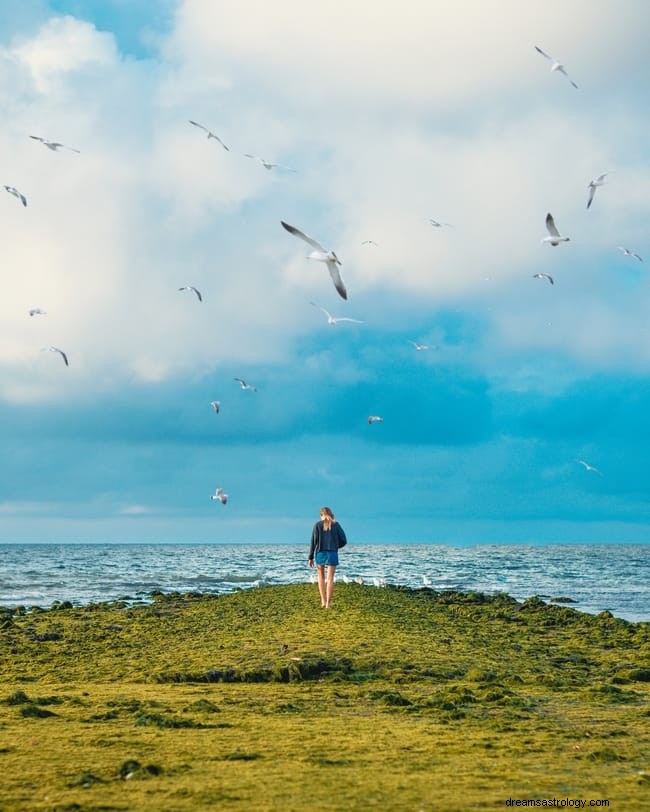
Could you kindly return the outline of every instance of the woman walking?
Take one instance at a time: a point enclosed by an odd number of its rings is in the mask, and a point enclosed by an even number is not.
[[[316,567],[322,608],[330,609],[331,605],[336,567],[339,563],[338,550],[347,543],[345,533],[329,507],[323,507],[320,511],[320,520],[315,523],[312,533],[308,563],[310,568]]]

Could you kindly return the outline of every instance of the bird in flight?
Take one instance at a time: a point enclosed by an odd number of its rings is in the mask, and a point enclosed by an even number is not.
[[[217,141],[226,151],[230,151],[228,146],[215,134],[205,126],[201,124],[191,120],[189,120],[189,123],[207,133],[207,139],[213,139]]]
[[[643,262],[643,260],[638,254],[633,252],[627,248],[620,246],[617,247],[625,256],[637,259],[639,261]]]
[[[297,170],[291,168],[279,163],[270,162],[259,156],[247,153],[245,153],[244,156],[258,161],[265,169],[270,171],[275,168],[283,169],[290,172],[297,172]]]
[[[65,145],[59,142],[50,141],[41,137],[30,135],[29,137],[40,142],[46,147],[52,151],[57,151],[62,148],[67,149],[76,153],[80,153],[79,150]]]
[[[411,343],[417,351],[424,351],[426,350],[433,349],[433,347],[429,345],[422,344],[413,340],[409,339],[409,343]]]
[[[447,223],[438,221],[432,218],[428,218],[427,221],[432,227],[437,228],[441,228],[445,226],[449,227],[453,227],[452,224]]]
[[[233,379],[238,382],[243,390],[249,390],[254,392],[258,392],[255,386],[249,384],[245,381],[240,378],[236,377]]]
[[[212,401],[210,404],[214,410],[216,414],[219,414],[220,410],[220,402],[218,401]]]
[[[353,318],[343,317],[334,317],[324,308],[318,304],[314,302],[310,302],[313,306],[318,308],[324,313],[327,318],[327,321],[329,325],[333,326],[340,322],[350,322],[360,324],[364,322]]]
[[[229,495],[225,493],[223,489],[219,487],[217,487],[214,494],[210,495],[210,500],[222,502],[220,503],[225,504],[228,502]]]
[[[368,417],[368,424],[372,425],[374,423],[379,422],[377,423],[382,423],[384,422],[383,417],[376,415],[372,415]]]
[[[551,213],[547,213],[545,221],[549,236],[542,239],[542,243],[548,243],[555,247],[560,243],[570,241],[570,237],[562,237],[559,232],[555,224],[553,217]]]
[[[62,350],[54,346],[50,346],[42,349],[42,351],[46,351],[55,352],[61,355],[66,366],[70,366],[68,360],[66,353]]]
[[[13,186],[4,185],[4,189],[9,193],[21,201],[24,207],[27,207],[27,202],[26,197]]]
[[[552,276],[546,273],[535,273],[537,274],[533,274],[533,278],[542,279],[546,279],[552,285],[554,284],[554,280]]]
[[[32,317],[36,315],[45,315],[46,313],[47,312],[42,309],[37,307],[35,308],[31,308],[28,312],[30,317]]]
[[[578,90],[578,85],[570,78],[564,66],[537,46],[534,46],[536,51],[549,61],[551,62],[551,72],[558,72],[565,76],[574,88]]]
[[[588,185],[589,195],[587,203],[587,209],[590,208],[595,196],[596,188],[605,184],[605,178],[610,173],[602,173],[596,178],[590,181]]]
[[[373,245],[377,247],[378,247],[378,245],[374,240],[370,239],[369,239],[361,242],[361,245]]]
[[[177,288],[180,291],[191,291],[195,293],[199,301],[203,302],[202,295],[199,290],[195,287],[191,286],[185,286]]]
[[[319,243],[296,228],[281,220],[281,225],[290,233],[297,237],[316,249],[309,254],[307,258],[326,263],[331,278],[337,291],[342,298],[347,300],[347,292],[338,270],[338,266],[342,264],[333,250],[327,250]]]
[[[583,460],[577,460],[578,463],[584,466],[585,470],[588,472],[593,472],[602,475],[602,472],[598,469],[592,466]]]

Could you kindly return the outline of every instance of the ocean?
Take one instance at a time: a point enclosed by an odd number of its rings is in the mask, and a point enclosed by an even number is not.
[[[650,621],[650,545],[479,545],[468,547],[400,543],[392,544],[350,544],[341,551],[337,581],[362,580],[370,589],[391,585],[448,590],[507,593],[519,601],[537,595],[546,600],[570,598],[570,607],[593,614],[608,610],[615,616],[630,621]],[[216,594],[268,585],[309,582],[314,576],[307,566],[307,546],[275,544],[10,544],[0,544],[0,606],[39,606],[46,609],[56,601],[70,601],[74,606],[121,599],[135,603],[150,600],[152,592],[196,592]]]

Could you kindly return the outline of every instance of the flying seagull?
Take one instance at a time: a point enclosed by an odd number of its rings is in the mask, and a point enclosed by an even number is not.
[[[377,247],[378,247],[378,245],[374,240],[370,239],[369,239],[361,242],[361,245],[373,245]]]
[[[350,322],[360,324],[364,323],[361,321],[353,318],[343,317],[334,317],[324,308],[318,304],[314,302],[310,302],[313,306],[318,308],[324,313],[327,318],[327,321],[329,325],[333,326],[340,322]]]
[[[26,197],[13,186],[4,185],[4,189],[9,193],[21,201],[24,207],[27,207],[27,202]]]
[[[199,290],[195,287],[191,286],[185,286],[177,288],[180,291],[193,291],[196,295],[199,301],[202,302],[202,295]]]
[[[627,248],[618,245],[618,249],[626,256],[634,258],[642,262],[643,260],[638,254],[633,252]]]
[[[597,187],[604,185],[606,176],[610,173],[603,173],[596,178],[590,181],[588,185],[589,195],[587,203],[587,209],[590,208],[594,198]]]
[[[308,258],[326,263],[330,275],[337,291],[342,298],[347,300],[347,292],[339,273],[338,267],[342,264],[333,250],[327,250],[319,243],[296,228],[281,220],[281,225],[290,233],[304,241],[317,250],[309,253]]]
[[[452,224],[447,223],[438,221],[432,218],[427,218],[427,222],[433,227],[436,228],[440,228],[444,226],[451,227],[453,227]]]
[[[226,504],[228,500],[228,493],[227,495],[221,487],[217,487],[214,494],[210,495],[210,499],[214,501],[215,500],[219,501],[223,504]]]
[[[34,308],[31,308],[28,312],[30,317],[32,317],[36,315],[45,315],[46,311],[38,307]]]
[[[570,241],[569,237],[561,237],[555,223],[551,213],[547,213],[545,223],[550,236],[543,238],[541,243],[548,243],[555,247],[560,243]]]
[[[542,279],[546,279],[552,285],[554,284],[554,280],[551,275],[550,275],[546,273],[535,273],[537,274],[533,274],[533,278]]]
[[[42,351],[48,351],[55,352],[61,355],[66,366],[69,366],[68,358],[65,352],[58,348],[54,346],[48,346],[50,347],[43,348]]]
[[[241,378],[235,377],[234,380],[238,382],[243,390],[249,390],[255,392],[257,391],[256,387],[251,385],[247,383],[243,380]]]
[[[191,120],[189,120],[189,123],[196,127],[200,128],[202,130],[207,133],[207,137],[208,141],[211,138],[216,140],[226,151],[230,151],[229,148],[219,137],[206,127],[201,124]]]
[[[297,172],[297,170],[291,168],[281,164],[277,163],[270,162],[259,156],[247,153],[245,153],[244,156],[258,161],[267,170],[271,170],[277,168],[283,169],[290,172]]]
[[[214,410],[216,414],[219,414],[220,410],[220,402],[218,401],[212,401],[210,404]]]
[[[602,472],[598,469],[592,466],[583,460],[577,460],[578,463],[584,466],[585,470],[588,472],[593,472],[602,475]]]
[[[383,417],[375,415],[372,415],[368,417],[368,424],[372,425],[374,422],[383,423],[384,422]]]
[[[558,72],[565,76],[574,88],[578,89],[578,85],[569,77],[566,71],[564,66],[537,46],[534,46],[536,51],[549,61],[551,62],[551,72]]]
[[[61,148],[67,149],[76,153],[80,153],[79,150],[65,145],[59,142],[50,141],[41,137],[30,135],[30,138],[38,141],[52,151],[57,151]]]
[[[417,351],[423,351],[428,350],[433,348],[429,345],[422,344],[415,341],[409,339],[409,343],[411,343]]]

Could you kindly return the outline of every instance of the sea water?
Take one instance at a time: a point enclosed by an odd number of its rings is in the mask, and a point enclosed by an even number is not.
[[[478,545],[470,547],[399,543],[393,544],[350,544],[341,551],[337,580],[356,580],[373,589],[393,585],[442,590],[479,591],[487,594],[506,593],[520,601],[537,595],[547,600],[570,599],[572,607],[592,614],[607,610],[617,617],[631,621],[650,621],[650,545]],[[260,544],[177,544],[0,544],[0,605],[11,607],[19,605],[49,607],[54,601],[69,601],[74,605],[122,599],[133,602],[150,600],[152,592],[197,592],[215,594],[268,585],[308,582],[314,578],[307,565],[306,545]]]

